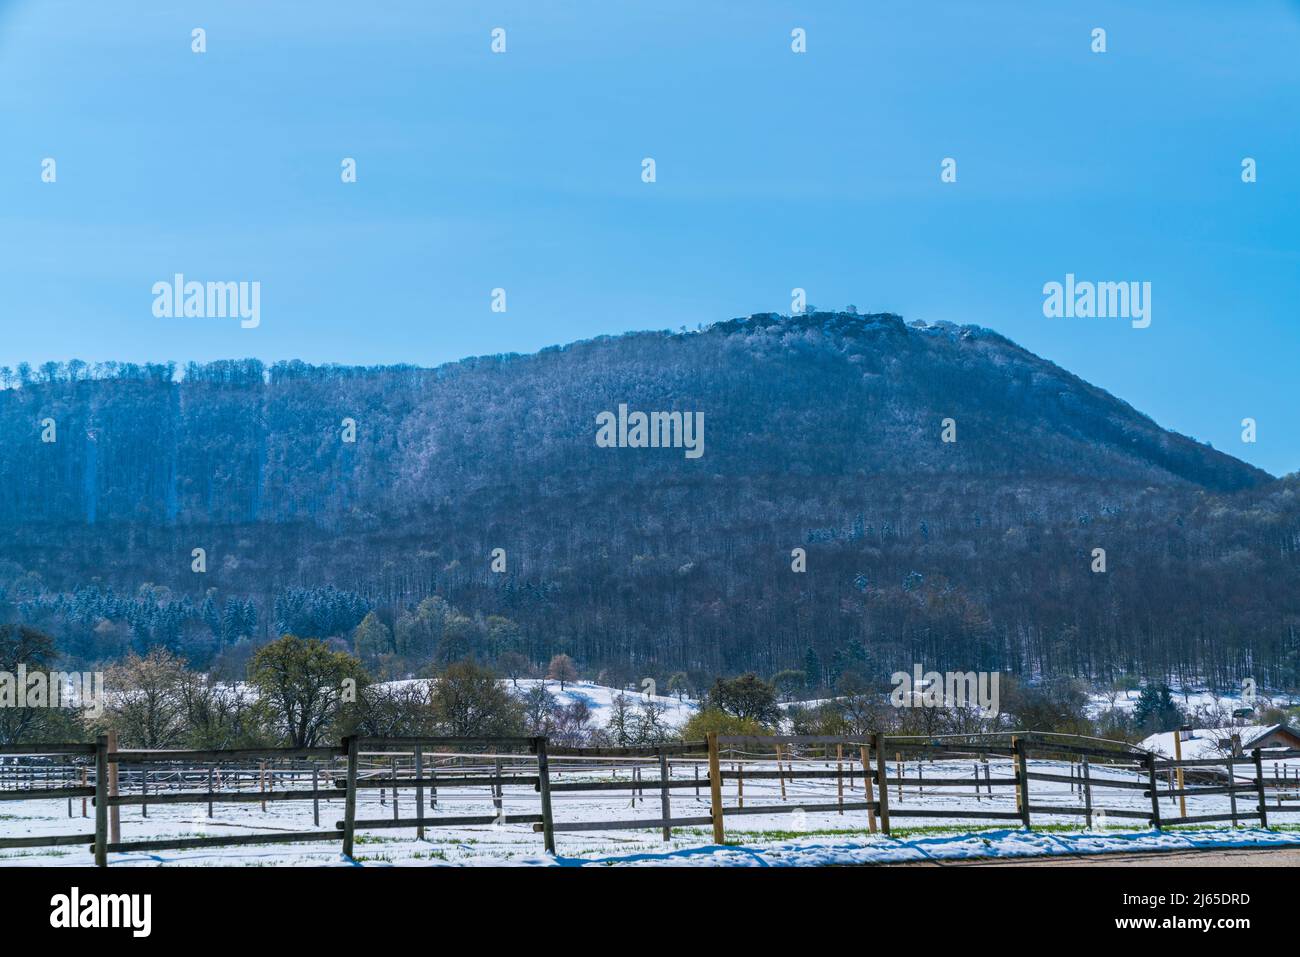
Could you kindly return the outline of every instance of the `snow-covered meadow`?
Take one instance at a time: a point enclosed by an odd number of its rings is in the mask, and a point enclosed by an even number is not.
[[[544,685],[546,690],[554,696],[559,706],[566,707],[581,702],[590,710],[593,727],[606,727],[614,709],[614,699],[623,694],[634,706],[649,701],[662,710],[662,718],[668,727],[677,728],[684,724],[698,709],[699,703],[692,699],[661,695],[654,695],[635,690],[621,690],[586,681],[566,682],[562,690],[560,683],[553,679],[521,679],[517,683],[517,687],[506,681],[514,693],[522,695],[537,685]]]

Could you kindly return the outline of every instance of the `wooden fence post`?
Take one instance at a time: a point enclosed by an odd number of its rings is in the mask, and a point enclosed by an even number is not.
[[[1086,825],[1090,830],[1093,825],[1092,798],[1090,778],[1090,768],[1089,759],[1086,755],[1082,757],[1081,765],[1082,787],[1084,796],[1086,816]]]
[[[1021,799],[1020,808],[1022,823],[1026,829],[1031,829],[1030,798],[1026,749],[1024,740],[1017,738],[1014,745],[1014,749],[1016,760],[1016,774]]]
[[[83,788],[88,786],[88,773],[87,769],[82,767],[80,777],[80,784]],[[83,795],[81,802],[82,805],[81,812],[82,819],[88,817],[87,800]]]
[[[1181,731],[1175,729],[1174,736],[1174,744],[1175,760],[1179,765],[1176,769],[1176,787],[1180,792],[1184,791],[1184,772],[1181,766],[1182,757],[1181,738]],[[1180,793],[1178,797],[1181,817],[1187,817],[1186,798],[1184,794]]]
[[[544,736],[534,738],[534,747],[537,759],[543,821],[544,848],[547,853],[554,855],[556,851],[555,847],[554,828],[547,747],[548,739]]]
[[[1152,811],[1152,824],[1157,830],[1161,829],[1161,822],[1158,798],[1157,782],[1155,764],[1155,757],[1153,752],[1148,752],[1146,756]]]
[[[662,837],[665,842],[670,841],[672,829],[670,822],[671,817],[670,796],[668,784],[669,776],[669,768],[666,755],[660,747],[658,753],[661,785],[660,789],[661,801],[661,813],[663,822],[662,831]]]
[[[1232,819],[1232,825],[1234,829],[1238,826],[1238,818],[1237,805],[1235,793],[1235,774],[1233,757],[1226,758],[1227,781],[1229,788],[1229,794]]]
[[[1015,757],[1018,739],[1014,734],[1011,738],[1011,746],[1013,754],[1013,775],[1017,778],[1016,783],[1013,789],[1016,803],[1016,808],[1017,812],[1021,812],[1022,798],[1019,776],[1015,766]]]
[[[876,752],[877,778],[877,789],[879,796],[879,815],[881,832],[887,837],[890,833],[890,828],[888,804],[887,767],[885,747],[885,736],[877,731],[873,739],[873,745]]]
[[[871,778],[871,769],[869,759],[869,749],[864,745],[859,748],[864,778],[864,793],[867,803],[874,801],[874,796]],[[876,833],[877,829],[875,812],[868,807],[867,814],[870,833]]]
[[[843,770],[843,748],[842,743],[837,743],[837,792],[838,814],[843,815],[843,799],[844,793]]]
[[[392,778],[393,818],[395,822],[400,819],[399,812],[398,785],[398,769],[396,755],[390,759],[390,765]]]
[[[775,744],[776,759],[778,775],[780,783],[781,798],[783,802],[787,800],[787,792],[784,771],[782,765],[782,746],[779,742]]]
[[[719,766],[718,736],[716,732],[707,732],[709,771],[710,797],[713,837],[714,844],[721,845],[725,843],[720,764]]]
[[[359,749],[359,737],[354,734],[342,740],[347,753],[347,764],[345,789],[343,856],[353,858],[356,812],[358,755]]]
[[[1253,755],[1256,772],[1255,777],[1259,803],[1260,825],[1263,829],[1268,829],[1267,812],[1267,805],[1262,760],[1262,752],[1260,748],[1254,748]]]
[[[108,824],[109,820],[108,809],[108,735],[98,735],[96,741],[95,762],[95,835],[94,854],[96,867],[107,867]]]
[[[417,779],[416,787],[417,825],[417,838],[421,840],[425,839],[424,816],[424,796],[423,777],[424,767],[422,746],[416,744],[414,754],[416,779]]]
[[[109,843],[117,843],[121,842],[120,823],[120,807],[114,804],[109,809]],[[107,773],[108,797],[116,797],[119,793],[119,765],[115,762],[109,762]],[[117,732],[110,730],[107,734],[107,753],[112,754],[117,753]]]
[[[214,815],[213,789],[214,791],[214,766],[209,766],[207,773],[207,782],[208,800],[207,815],[210,820]]]

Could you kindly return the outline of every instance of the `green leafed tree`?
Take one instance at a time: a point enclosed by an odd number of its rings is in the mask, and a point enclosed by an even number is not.
[[[389,654],[394,651],[391,631],[382,621],[375,612],[371,611],[363,618],[354,631],[354,645],[357,655],[368,664],[373,664],[383,655]]]
[[[522,703],[511,695],[492,671],[471,661],[461,661],[448,666],[442,674],[433,680],[430,698],[434,719],[441,733],[452,736],[514,736],[524,734],[525,712]]]
[[[339,718],[341,707],[368,683],[369,679],[359,659],[344,652],[332,650],[322,641],[286,635],[260,649],[249,664],[249,679],[270,709],[279,732],[291,747],[312,747],[321,743],[330,727]]]
[[[704,739],[708,733],[713,732],[725,735],[763,735],[772,733],[772,729],[751,718],[741,718],[714,708],[704,708],[693,715],[683,727],[681,733],[684,740],[695,741]]]
[[[775,726],[781,722],[782,714],[774,687],[750,672],[733,679],[718,678],[707,694],[704,704],[705,708],[719,711],[741,719],[755,721],[766,726]]]
[[[18,707],[17,673],[20,664],[25,664],[28,672],[53,669],[58,657],[54,640],[48,635],[34,628],[8,624],[0,626],[0,745],[11,745],[35,741],[72,741],[85,739],[86,732],[75,711],[61,708],[41,707]]]

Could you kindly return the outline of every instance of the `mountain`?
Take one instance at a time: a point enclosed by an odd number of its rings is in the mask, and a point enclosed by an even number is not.
[[[811,667],[827,683],[847,669],[879,676],[913,664],[1054,674],[1184,673],[1215,680],[1286,678],[1296,659],[1298,508],[1296,486],[1159,426],[1130,406],[992,332],[975,326],[908,324],[894,314],[819,313],[791,318],[764,313],[690,333],[638,333],[424,369],[406,366],[366,368],[238,361],[186,366],[68,363],[0,372],[0,504],[0,615],[43,623],[83,658],[162,640],[199,659],[217,653],[184,627],[205,599],[230,604],[256,641],[275,633],[288,591],[336,586],[395,627],[419,600],[436,593],[473,621],[507,617],[519,630],[518,649],[538,662],[563,649],[587,667],[638,674]],[[602,447],[597,441],[602,412],[616,418],[638,412],[683,413],[682,424],[703,420],[701,455],[684,448]],[[102,603],[69,597],[86,588],[134,596],[146,582],[154,612],[105,645]],[[348,639],[352,619],[329,614],[319,628]],[[469,638],[466,651],[491,659],[499,645]],[[793,548],[806,549],[807,572],[791,571]],[[193,549],[205,549],[206,572],[192,572]],[[491,570],[492,549],[505,549],[505,572]],[[1106,572],[1093,572],[1094,548],[1106,549]]]

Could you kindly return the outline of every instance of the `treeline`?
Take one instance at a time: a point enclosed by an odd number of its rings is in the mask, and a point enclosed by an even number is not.
[[[5,701],[0,710],[0,745],[91,740],[95,734],[115,731],[121,747],[157,749],[180,748],[213,749],[278,746],[309,747],[335,742],[351,733],[373,736],[502,736],[545,735],[562,744],[630,746],[660,743],[678,737],[667,719],[665,703],[634,694],[616,694],[608,719],[602,723],[582,699],[562,703],[544,679],[525,688],[470,660],[452,662],[425,679],[379,683],[358,658],[318,640],[286,635],[259,648],[248,661],[242,681],[228,681],[159,647],[142,656],[133,652],[107,670],[101,699],[83,698],[76,707],[28,706],[23,701]],[[21,663],[28,674],[64,670],[52,638],[32,629],[0,626],[0,672],[13,676]],[[562,690],[577,674],[571,660],[560,654],[544,672]]]
[[[690,720],[679,726],[669,719],[665,702],[636,692],[615,694],[608,716],[599,719],[581,697],[564,704],[556,694],[579,675],[572,658],[557,654],[540,673],[544,678],[520,688],[518,675],[503,675],[470,659],[449,662],[426,678],[380,682],[358,657],[317,640],[287,635],[260,647],[249,659],[241,680],[232,681],[190,665],[162,647],[128,657],[108,669],[99,701],[81,701],[79,710],[6,701],[0,709],[0,745],[90,740],[95,734],[116,731],[121,747],[210,749],[275,746],[310,747],[334,742],[351,733],[373,736],[495,736],[546,735],[558,743],[577,746],[645,746],[676,740],[698,741],[711,731],[729,734],[865,735],[876,732],[925,736],[1035,730],[1133,741],[1192,722],[1199,727],[1226,727],[1234,720],[1229,705],[1216,703],[1194,709],[1180,707],[1166,684],[1147,681],[1131,711],[1111,704],[1096,714],[1083,683],[1068,678],[1029,683],[1004,675],[995,712],[986,714],[973,704],[907,695],[900,701],[895,690],[845,673],[832,699],[810,704],[792,702],[780,674],[768,682],[753,674],[713,679]],[[21,664],[30,673],[64,668],[52,638],[24,627],[0,626],[0,672],[13,675]],[[1294,715],[1263,698],[1259,722],[1294,724]],[[678,672],[668,678],[667,690],[681,698],[692,688],[688,676]],[[1138,686],[1125,682],[1115,692]]]

